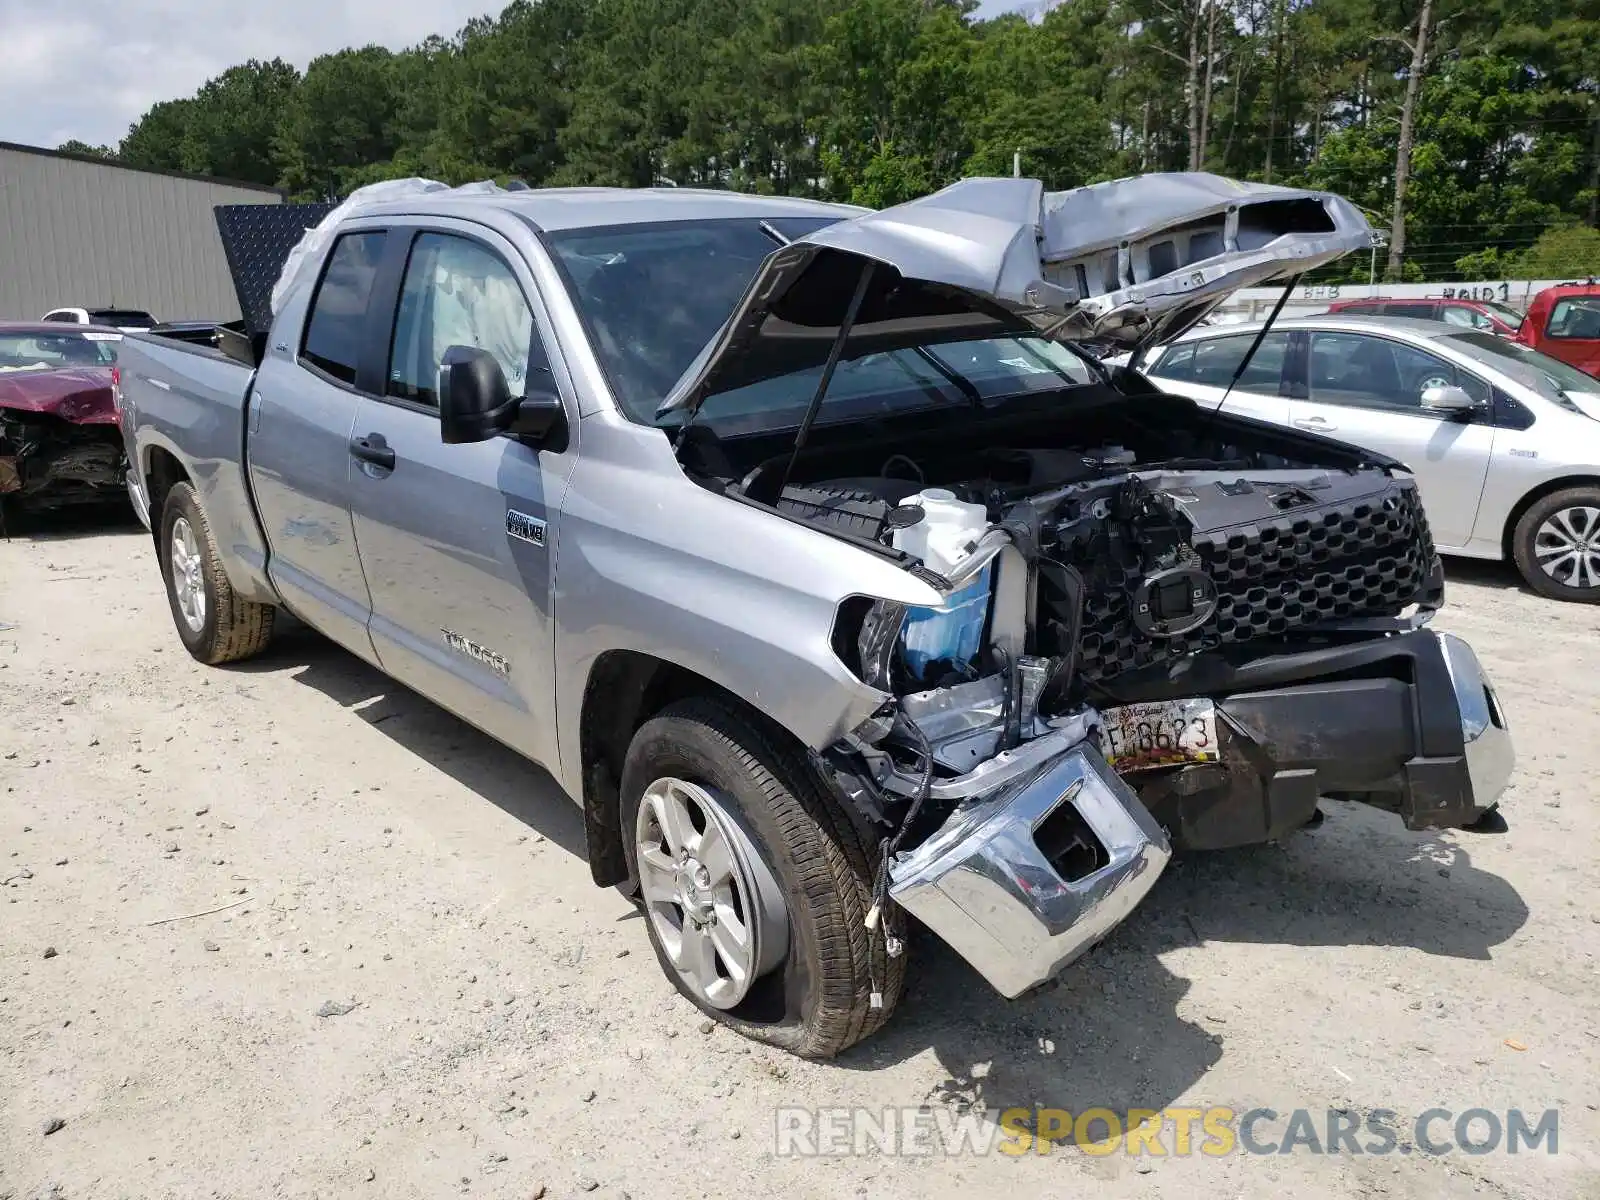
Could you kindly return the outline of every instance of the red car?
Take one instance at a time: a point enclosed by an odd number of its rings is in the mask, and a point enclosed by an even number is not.
[[[1586,284],[1564,284],[1545,289],[1534,297],[1515,339],[1519,342],[1595,376],[1600,376],[1600,284],[1591,282]]]
[[[0,323],[0,503],[35,511],[82,503],[117,499],[124,491],[125,460],[112,393],[117,380],[116,353],[122,336],[117,330],[38,323]]]
[[[1509,337],[1517,332],[1523,315],[1508,306],[1491,300],[1448,298],[1373,298],[1375,299],[1335,301],[1329,305],[1328,312],[1350,315],[1376,315],[1438,321]]]

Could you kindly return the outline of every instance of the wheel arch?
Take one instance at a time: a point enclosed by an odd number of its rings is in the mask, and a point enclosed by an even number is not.
[[[647,721],[673,702],[697,696],[717,697],[773,731],[774,736],[791,736],[752,706],[716,682],[688,668],[640,651],[618,649],[601,653],[593,662],[584,689],[579,722],[579,746],[587,853],[594,883],[603,887],[625,883],[629,876],[620,823],[620,785],[623,761],[635,733]]]
[[[167,496],[176,483],[193,483],[192,479],[179,458],[164,446],[156,445],[148,450],[143,471],[143,481],[149,505],[151,532],[158,545],[160,540],[161,516]]]
[[[1600,475],[1586,474],[1575,474],[1560,477],[1541,483],[1519,499],[1508,514],[1501,536],[1501,550],[1506,562],[1515,562],[1515,532],[1522,518],[1533,505],[1548,496],[1570,488],[1587,487],[1600,491]]]

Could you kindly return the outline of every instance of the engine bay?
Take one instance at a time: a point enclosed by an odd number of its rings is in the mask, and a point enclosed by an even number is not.
[[[723,467],[712,486],[863,546],[897,556],[944,595],[945,604],[924,610],[855,596],[842,605],[834,632],[835,650],[860,678],[891,696],[877,716],[831,752],[835,779],[865,813],[915,842],[917,828],[946,816],[961,796],[991,785],[997,762],[1009,767],[1068,726],[1090,737],[1095,707],[1117,704],[1118,683],[1153,673],[1178,673],[1184,660],[1236,643],[1313,636],[1342,622],[1400,617],[1407,608],[1437,605],[1441,575],[1413,480],[1350,447],[1199,409],[1189,401],[1157,393],[1131,396],[1108,387],[1086,403],[931,423],[903,433],[885,422],[844,427],[796,457],[748,442],[712,446]]]

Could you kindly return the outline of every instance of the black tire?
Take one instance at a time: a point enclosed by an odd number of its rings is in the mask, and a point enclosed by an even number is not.
[[[180,481],[169,489],[160,516],[157,550],[172,615],[179,636],[189,653],[200,662],[213,665],[247,659],[262,652],[271,641],[277,608],[241,599],[235,594],[223,568],[212,531],[191,485]],[[172,570],[173,530],[180,519],[186,520],[194,536],[201,561],[201,574],[205,595],[205,613],[200,629],[193,629],[182,613]]]
[[[869,933],[864,922],[871,905],[873,870],[867,842],[819,780],[802,752],[788,744],[783,734],[725,701],[694,697],[669,706],[637,730],[626,757],[621,784],[621,821],[630,874],[637,881],[635,824],[644,791],[653,781],[669,775],[707,787],[737,808],[740,824],[777,878],[788,908],[789,950],[782,963],[756,982],[738,1006],[725,1012],[700,1003],[674,970],[648,916],[644,922],[664,972],[679,990],[709,1016],[744,1035],[808,1058],[829,1058],[871,1035],[887,1021],[902,993],[907,956],[888,957],[882,927]],[[881,996],[881,1008],[870,1005],[875,987]]]
[[[1512,547],[1515,564],[1529,587],[1542,595],[1562,601],[1582,603],[1600,603],[1600,580],[1591,586],[1576,586],[1553,576],[1544,569],[1536,552],[1540,539],[1541,528],[1551,518],[1565,510],[1587,508],[1600,512],[1600,488],[1576,487],[1556,492],[1537,501],[1523,513],[1513,532]],[[1600,547],[1600,537],[1595,544]],[[1600,534],[1600,526],[1594,532]]]

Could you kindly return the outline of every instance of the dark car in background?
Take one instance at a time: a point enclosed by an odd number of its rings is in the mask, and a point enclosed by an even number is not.
[[[123,494],[125,466],[113,394],[119,382],[116,361],[122,335],[117,329],[42,323],[0,323],[0,505],[34,512],[87,503],[119,501]]]

